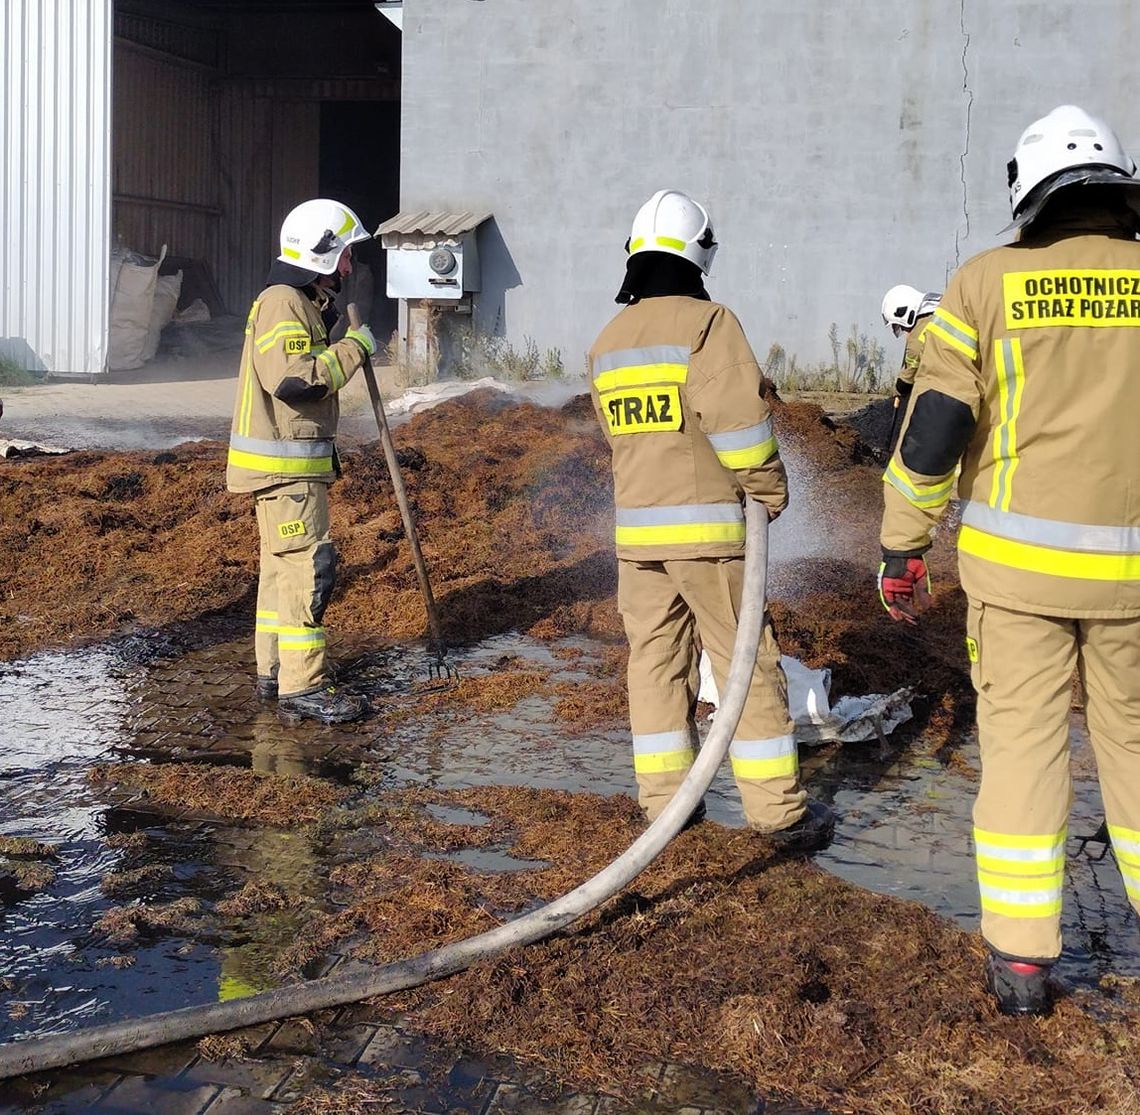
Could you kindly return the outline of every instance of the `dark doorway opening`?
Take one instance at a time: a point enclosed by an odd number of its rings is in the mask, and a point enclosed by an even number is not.
[[[319,185],[321,195],[339,200],[352,207],[372,232],[399,209],[400,106],[398,102],[356,101],[327,101],[320,106]],[[386,255],[377,240],[359,244],[354,252],[355,272],[346,289],[382,342],[397,327],[398,301],[386,297]]]

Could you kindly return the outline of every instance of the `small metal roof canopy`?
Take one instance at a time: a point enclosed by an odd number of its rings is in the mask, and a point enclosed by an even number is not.
[[[420,246],[425,238],[446,241],[456,241],[476,229],[493,215],[488,211],[404,210],[381,224],[375,234],[385,248],[400,247],[412,239]]]

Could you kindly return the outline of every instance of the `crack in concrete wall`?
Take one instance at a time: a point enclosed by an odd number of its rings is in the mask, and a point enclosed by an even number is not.
[[[968,59],[968,53],[971,37],[966,27],[966,0],[960,0],[960,29],[963,37],[962,60],[962,88],[966,98],[966,111],[964,144],[960,159],[960,172],[962,191],[962,207],[964,223],[955,233],[955,269],[961,265],[960,247],[961,240],[970,236],[970,226],[966,172],[966,160],[969,153],[972,110],[974,95],[969,83],[970,77]]]

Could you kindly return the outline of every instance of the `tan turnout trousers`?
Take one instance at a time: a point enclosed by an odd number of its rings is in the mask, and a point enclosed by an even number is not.
[[[693,715],[698,685],[696,635],[709,655],[719,689],[724,692],[737,626],[743,583],[743,558],[695,558],[658,561],[619,561],[618,601],[630,646],[628,682],[635,769],[641,806],[652,822],[680,786],[695,759],[697,736]],[[787,705],[786,681],[779,663],[779,651],[770,619],[766,618],[749,695],[730,751],[731,761],[748,825],[762,831],[775,831],[794,823],[803,813],[806,795],[799,785],[797,751]]]
[[[1140,913],[1140,618],[1059,618],[1018,612],[970,599],[967,634],[976,696],[983,779],[974,810],[974,837],[981,897],[983,937],[996,951],[1010,959],[1053,962],[1061,953],[1060,920],[1068,818],[1073,796],[1070,770],[1069,733],[1072,670],[1077,665],[1085,691],[1087,717],[1113,848],[1132,907]]]
[[[255,634],[255,649],[258,675],[265,677],[278,673],[279,697],[309,693],[327,683],[325,636],[322,619],[334,586],[336,555],[329,533],[328,485],[324,482],[298,481],[257,492],[256,509],[260,540],[260,565]]]

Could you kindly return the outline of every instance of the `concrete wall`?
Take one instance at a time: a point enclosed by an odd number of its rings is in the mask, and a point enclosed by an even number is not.
[[[568,369],[580,368],[583,353],[613,310],[630,220],[642,201],[664,185],[688,190],[711,206],[720,247],[709,292],[738,311],[761,359],[774,341],[809,362],[829,357],[828,328],[836,321],[842,338],[855,323],[898,353],[878,314],[881,295],[896,281],[939,290],[957,263],[992,244],[1008,219],[1005,166],[1023,126],[1066,100],[1108,117],[1129,150],[1140,159],[1140,103],[1126,94],[1140,17],[1129,0],[922,0],[851,4],[804,0],[404,0],[401,207],[492,209],[498,224],[484,240],[483,322],[519,343],[525,334],[562,350]]]

